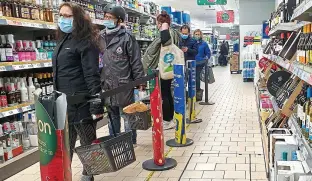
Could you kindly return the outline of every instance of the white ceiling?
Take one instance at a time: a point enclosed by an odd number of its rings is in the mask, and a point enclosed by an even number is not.
[[[177,10],[189,11],[191,15],[191,19],[192,25],[197,27],[198,28],[202,28],[216,24],[216,11],[218,11],[222,8],[220,7],[215,8],[213,5],[212,7],[206,6],[198,6],[197,4],[197,0],[154,0],[155,3],[161,6],[170,6],[176,9]],[[238,18],[239,16],[238,11],[239,1],[237,0],[227,0],[227,5],[223,6],[224,10],[234,10],[235,14],[235,22],[238,22]]]

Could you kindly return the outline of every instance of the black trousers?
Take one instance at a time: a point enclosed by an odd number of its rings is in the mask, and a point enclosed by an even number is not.
[[[77,136],[79,136],[81,146],[86,145],[91,145],[94,140],[96,140],[96,123],[87,123],[89,124],[69,125],[69,135],[70,153],[70,157],[72,161],[73,155],[73,150],[75,146],[77,140]],[[89,108],[89,104],[85,104],[83,105],[68,105],[68,119],[69,123],[72,122],[79,121],[90,116]],[[82,173],[83,175],[87,175],[87,173],[85,169],[84,168]]]
[[[162,79],[160,80],[161,84],[161,93],[163,102],[162,102],[163,120],[168,122],[172,120],[174,115],[174,105],[172,93],[171,88],[172,79],[168,80],[164,80]]]

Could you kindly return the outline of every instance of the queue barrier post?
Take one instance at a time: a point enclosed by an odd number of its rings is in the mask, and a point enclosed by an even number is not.
[[[201,102],[198,104],[203,105],[213,105],[216,103],[212,102],[209,102],[208,93],[208,63],[206,63],[204,69],[205,67],[205,98],[204,102]]]
[[[176,121],[175,139],[168,140],[166,143],[167,146],[174,147],[184,147],[192,145],[194,142],[192,139],[186,138],[186,128],[185,111],[185,107],[186,103],[185,98],[186,98],[185,93],[185,74],[184,69],[185,71],[185,66],[183,65],[174,65],[174,70],[173,68],[174,74],[174,118]]]
[[[194,60],[188,60],[187,63],[188,67],[187,71],[188,71],[187,77],[188,76],[188,114],[188,118],[186,118],[186,123],[188,124],[201,123],[202,121],[202,119],[197,119],[196,116],[196,111],[195,107],[196,99],[196,61]]]
[[[152,114],[153,124],[152,130],[153,148],[154,158],[146,161],[142,164],[143,169],[150,171],[159,171],[168,170],[173,168],[177,166],[177,161],[171,158],[165,158],[164,153],[164,139],[163,128],[162,107],[162,103],[160,87],[159,78],[160,77],[156,76],[155,79],[150,80],[149,84],[150,94],[151,116]],[[149,73],[151,73],[151,70],[149,70]]]

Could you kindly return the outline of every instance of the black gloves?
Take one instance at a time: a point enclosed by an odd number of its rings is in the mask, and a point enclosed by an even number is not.
[[[97,115],[104,114],[104,106],[102,102],[103,101],[98,100],[92,101],[91,99],[90,104],[90,113],[93,115]]]

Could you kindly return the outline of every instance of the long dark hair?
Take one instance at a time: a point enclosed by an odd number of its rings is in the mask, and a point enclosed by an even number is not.
[[[70,7],[73,13],[73,26],[74,28],[72,34],[73,38],[77,40],[86,40],[88,41],[95,46],[100,49],[99,43],[99,31],[96,25],[92,24],[91,18],[86,14],[83,8],[78,5],[74,3],[69,2],[65,2],[60,5],[59,10],[64,6],[66,6]],[[65,34],[61,31],[59,27],[58,26],[57,32],[57,36],[59,40],[63,38]]]

